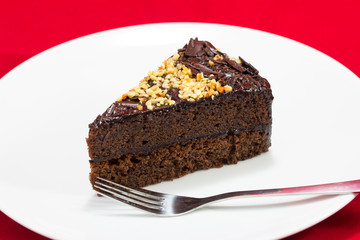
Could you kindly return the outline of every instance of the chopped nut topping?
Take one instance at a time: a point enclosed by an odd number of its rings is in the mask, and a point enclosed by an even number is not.
[[[127,98],[131,100],[139,99],[139,105],[137,105],[137,110],[143,110],[143,105],[145,105],[147,109],[151,110],[157,107],[176,104],[175,99],[171,99],[171,94],[166,94],[170,88],[178,89],[178,98],[193,102],[199,99],[211,97],[212,100],[216,95],[232,91],[232,87],[227,85],[223,86],[220,82],[213,78],[209,79],[201,72],[194,76],[189,68],[181,63],[177,62],[180,56],[177,52],[173,56],[163,62],[161,66],[159,66],[157,70],[148,72],[148,76],[142,79],[139,84],[116,100],[121,101]],[[223,56],[217,55],[212,59],[216,60],[223,60]],[[213,61],[209,60],[210,68],[214,65]],[[214,77],[214,75],[210,75],[210,77]],[[233,60],[238,62],[239,60]]]

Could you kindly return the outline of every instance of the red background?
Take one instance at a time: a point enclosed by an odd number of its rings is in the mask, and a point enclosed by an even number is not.
[[[169,22],[202,22],[228,24],[258,29],[287,37],[306,44],[323,52],[340,62],[360,77],[360,1],[356,0],[311,0],[257,0],[249,1],[241,0],[235,1],[193,0],[169,1],[152,0],[144,1],[134,0],[125,2],[112,0],[108,1],[72,0],[52,1],[40,0],[36,1],[14,0],[0,0],[0,78],[20,63],[42,51],[61,43],[84,35],[119,27],[150,23]],[[360,196],[334,215],[310,228],[292,236],[287,239],[360,239]],[[0,217],[0,239],[46,239],[41,236],[19,225],[1,212]]]

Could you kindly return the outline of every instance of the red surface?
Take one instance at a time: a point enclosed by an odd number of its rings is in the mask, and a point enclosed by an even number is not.
[[[123,2],[119,1],[64,0],[60,1],[50,1],[40,0],[36,1],[14,0],[10,1],[0,0],[0,78],[23,61],[42,51],[61,43],[85,35],[100,31],[119,27],[150,23],[167,22],[203,22],[227,24],[252,28],[274,33],[299,41],[315,48],[327,54],[340,62],[360,77],[360,66],[359,62],[360,52],[360,1],[354,0],[311,1],[307,0],[260,0],[246,1],[242,0],[234,1],[193,0],[171,1],[150,0],[144,1],[135,0]],[[360,196],[334,215],[310,228],[292,236],[287,239],[360,239]],[[39,235],[21,226],[0,212],[0,239],[45,239]]]

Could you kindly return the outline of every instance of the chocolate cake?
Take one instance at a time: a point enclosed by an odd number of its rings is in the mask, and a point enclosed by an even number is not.
[[[162,63],[158,69],[150,72],[139,84],[115,101],[103,114],[98,116],[89,126],[89,135],[87,139],[91,170],[90,179],[92,185],[97,176],[132,187],[141,187],[180,177],[198,170],[220,167],[226,164],[233,164],[267,151],[270,146],[272,117],[271,112],[273,97],[270,85],[253,66],[240,57],[233,59],[206,41],[200,41],[196,38],[189,41],[183,48]]]

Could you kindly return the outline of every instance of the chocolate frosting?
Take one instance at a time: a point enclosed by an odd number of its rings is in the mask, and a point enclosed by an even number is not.
[[[183,48],[178,50],[180,56],[178,63],[184,64],[186,67],[190,68],[193,75],[201,72],[205,77],[218,80],[223,85],[228,85],[232,87],[233,91],[224,94],[232,94],[241,91],[245,93],[257,91],[270,90],[268,94],[271,94],[270,85],[267,80],[259,75],[259,71],[239,56],[240,64],[228,57],[227,54],[223,53],[214,47],[210,42],[204,41],[200,41],[196,38],[191,40]],[[115,101],[103,114],[98,116],[89,126],[91,128],[97,128],[105,123],[108,124],[114,121],[120,120],[130,116],[139,114],[143,112],[150,112],[144,104],[142,110],[138,110],[139,101],[133,100],[127,100],[123,101]],[[174,88],[170,88],[167,92],[176,103],[175,105],[181,104],[185,105],[190,104],[195,104],[182,99],[178,96],[178,89]],[[165,108],[176,107],[174,106],[161,106],[151,111],[160,111]],[[211,98],[206,98],[205,101],[211,101]],[[210,61],[212,61],[213,65],[210,65]],[[219,57],[214,59],[217,54]],[[214,97],[217,98],[222,94]]]

